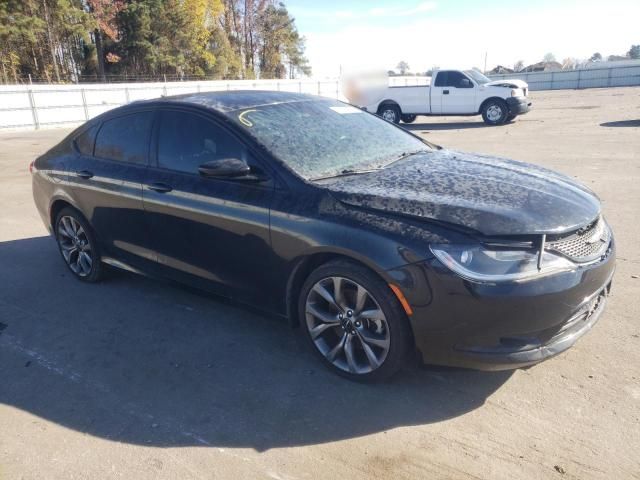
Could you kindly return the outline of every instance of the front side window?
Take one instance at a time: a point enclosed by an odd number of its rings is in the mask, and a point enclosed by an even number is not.
[[[210,121],[198,115],[186,112],[172,111],[162,111],[160,118],[160,124],[158,134],[158,167],[186,173],[198,173],[198,167],[206,162],[219,159],[236,158],[247,161],[245,148],[233,137]]]
[[[462,74],[462,73],[454,71],[452,71],[448,73],[447,86],[456,88],[460,88],[462,84],[462,80],[468,78]]]
[[[319,98],[308,100],[269,104],[228,112],[230,119],[265,147],[277,158],[301,177],[308,179],[317,179],[363,169],[380,168],[403,156],[420,151],[430,150],[430,146],[414,136],[382,119],[339,101]]]
[[[146,164],[150,131],[154,112],[141,112],[115,118],[104,122],[97,135],[95,147],[95,157],[138,164]]]

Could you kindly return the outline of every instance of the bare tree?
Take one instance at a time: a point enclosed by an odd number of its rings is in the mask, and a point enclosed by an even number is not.
[[[601,53],[597,52],[590,57],[590,61],[593,62],[598,62],[603,60]]]
[[[405,75],[408,70],[410,69],[409,64],[405,61],[400,61],[395,68],[399,70],[401,75]]]

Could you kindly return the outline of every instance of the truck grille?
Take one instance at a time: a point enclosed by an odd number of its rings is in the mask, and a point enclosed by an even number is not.
[[[606,254],[610,244],[611,236],[610,229],[602,217],[598,217],[595,221],[577,231],[565,236],[548,240],[545,245],[545,249],[557,252],[565,256],[578,263],[590,262],[599,258]]]

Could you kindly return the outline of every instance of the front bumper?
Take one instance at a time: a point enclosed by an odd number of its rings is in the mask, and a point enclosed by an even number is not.
[[[413,264],[389,271],[394,282],[401,287],[414,312],[410,318],[416,346],[426,363],[489,370],[513,369],[531,365],[552,357],[568,349],[594,326],[603,312],[615,269],[615,249],[612,241],[610,252],[605,259],[595,264],[583,267],[571,272],[565,272],[522,283],[490,284],[475,283],[462,279],[448,270],[435,259]]]
[[[519,115],[527,113],[530,110],[532,103],[527,97],[510,97],[506,100],[510,115]]]
[[[598,292],[591,298],[586,301],[570,319],[566,321],[556,334],[549,340],[544,343],[517,338],[503,339],[501,345],[492,347],[455,347],[468,365],[477,369],[490,370],[500,370],[524,367],[535,364],[564,352],[572,346],[595,325],[604,310],[607,298],[611,289],[611,282],[609,282],[602,291]]]

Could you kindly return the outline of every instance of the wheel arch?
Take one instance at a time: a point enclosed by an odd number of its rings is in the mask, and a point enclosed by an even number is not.
[[[49,220],[52,232],[56,231],[55,230],[55,221],[57,216],[62,209],[69,207],[79,211],[77,207],[70,199],[66,198],[56,198],[52,200],[49,209]]]
[[[297,304],[299,295],[302,287],[305,281],[314,270],[324,264],[336,260],[345,260],[359,265],[365,268],[382,280],[385,284],[389,284],[391,280],[384,272],[375,267],[373,263],[358,255],[354,255],[349,252],[327,251],[313,252],[298,258],[295,262],[290,272],[286,287],[286,315],[292,328],[298,327],[299,323]]]
[[[493,96],[484,100],[480,105],[478,112],[480,114],[482,113],[484,109],[486,104],[490,101],[494,100],[498,100],[502,102],[506,105],[507,103],[505,99],[501,97],[497,96]],[[507,107],[508,109],[508,104]]]
[[[394,100],[390,99],[387,99],[380,101],[376,110],[376,113],[379,113],[383,107],[387,105],[391,105],[395,106],[399,109],[401,116],[402,114],[402,109],[398,103]]]

